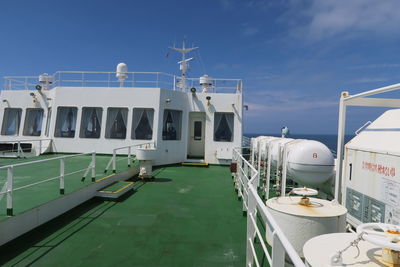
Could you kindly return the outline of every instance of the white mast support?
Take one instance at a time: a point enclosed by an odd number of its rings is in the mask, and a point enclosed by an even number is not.
[[[177,63],[180,65],[181,77],[181,83],[179,87],[180,87],[181,91],[185,91],[186,89],[186,74],[189,70],[189,66],[188,62],[194,59],[192,58],[186,59],[186,54],[194,50],[198,49],[198,47],[196,47],[186,48],[185,43],[185,39],[183,42],[182,48],[173,47],[169,47],[169,48],[182,54],[182,60]]]
[[[339,107],[338,137],[337,144],[337,155],[335,185],[335,199],[340,203],[342,203],[342,194],[341,190],[343,178],[344,141],[345,130],[346,124],[346,110],[347,106],[358,106],[373,107],[377,107],[400,108],[400,99],[371,98],[369,96],[380,94],[393,91],[400,90],[400,83],[399,83],[379,88],[350,96],[347,92],[342,92],[341,95]]]

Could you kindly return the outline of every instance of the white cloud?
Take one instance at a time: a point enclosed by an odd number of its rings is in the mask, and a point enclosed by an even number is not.
[[[244,36],[252,36],[258,33],[259,31],[259,29],[255,27],[247,27],[243,29],[242,34]]]
[[[227,10],[232,8],[233,6],[232,0],[219,0],[219,1],[221,5],[223,10]]]
[[[293,0],[285,2],[288,10],[281,20],[289,24],[292,28],[292,33],[299,36],[307,36],[312,40],[320,40],[340,36],[350,38],[361,35],[372,34],[380,36],[399,32],[400,18],[399,14],[400,6],[400,1],[396,0],[302,0]]]
[[[381,77],[372,77],[374,78],[368,77],[362,77],[364,78],[359,78],[352,81],[351,82],[351,83],[360,84],[365,83],[369,83],[384,82],[388,80],[387,78]]]
[[[400,64],[369,64],[367,65],[363,65],[350,67],[349,69],[374,69],[391,68],[400,68]]]
[[[245,102],[249,106],[249,110],[247,114],[251,117],[255,117],[262,116],[264,112],[290,112],[304,110],[308,110],[318,108],[323,108],[334,107],[338,106],[338,100],[332,100],[327,98],[308,96],[298,91],[271,91],[259,91],[254,93],[254,97],[251,102]],[[258,100],[263,101],[259,104]],[[268,99],[267,103],[264,99]]]

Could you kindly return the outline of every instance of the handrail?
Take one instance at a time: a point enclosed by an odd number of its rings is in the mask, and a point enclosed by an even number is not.
[[[64,179],[66,176],[74,174],[85,171],[81,179],[83,182],[91,170],[91,181],[95,183],[96,174],[95,170],[96,166],[96,155],[95,151],[83,153],[63,156],[47,159],[33,161],[14,164],[9,165],[0,167],[0,171],[1,170],[7,169],[7,179],[0,191],[0,201],[5,194],[7,197],[7,215],[12,217],[13,213],[13,192],[19,190],[30,187],[47,182],[59,179],[59,191],[62,196],[65,192],[65,184]],[[57,161],[58,159],[60,162],[59,175],[54,177],[49,178],[44,180],[26,185],[21,186],[17,188],[14,188],[14,169],[18,167],[37,164],[40,163],[52,161]],[[81,156],[85,156],[86,155],[91,155],[91,160],[88,167],[65,174],[65,159],[70,158]]]
[[[25,153],[29,148],[24,149],[24,148],[21,147],[21,143],[26,142],[38,142],[39,144],[39,150],[36,156],[42,154],[42,142],[45,141],[52,141],[52,139],[50,138],[40,138],[36,139],[27,139],[7,140],[0,140],[0,143],[8,143],[17,144],[17,149],[15,152],[14,149],[10,150],[1,150],[0,153],[12,153],[16,152],[17,153],[17,157],[25,157]],[[45,147],[48,148],[49,146]]]
[[[161,87],[165,89],[180,90],[179,82],[182,78],[179,76],[162,72],[126,72],[127,78],[121,83],[116,77],[117,72],[91,71],[58,71],[51,75],[53,79],[52,83],[47,85],[47,89],[51,89],[57,86],[91,86],[110,87],[120,87],[123,83],[127,87],[141,85],[138,87]],[[4,76],[5,81],[4,86],[5,90],[10,90],[20,88],[27,90],[30,89],[34,90],[36,85],[39,83],[37,76]],[[210,78],[212,85],[210,88],[210,92],[216,93],[218,89],[226,92],[226,90],[231,90],[236,93],[241,93],[242,89],[242,79],[230,79]],[[186,78],[187,84],[186,90],[189,91],[189,88],[196,86],[200,86],[200,78]]]
[[[155,142],[153,141],[150,142],[142,143],[141,144],[131,145],[120,147],[113,149],[113,154],[111,158],[107,164],[105,168],[104,173],[108,173],[107,172],[112,164],[112,167],[113,173],[116,173],[116,162],[118,161],[116,158],[118,149],[119,150],[127,149],[127,164],[129,168],[131,166],[132,158],[132,148],[142,148],[142,146],[149,145],[155,148]],[[125,159],[121,159],[119,160],[123,160]]]
[[[252,265],[260,266],[254,246],[254,238],[257,236],[267,260],[270,266],[279,267],[285,266],[285,255],[287,254],[295,267],[305,267],[304,263],[275,220],[272,215],[267,209],[264,202],[258,194],[257,187],[260,177],[258,171],[241,155],[240,150],[243,148],[235,148],[233,151],[233,161],[236,162],[238,169],[235,175],[235,186],[238,191],[238,197],[243,196],[243,209],[247,214],[247,233],[246,244],[247,248],[246,257],[246,266],[254,266]],[[272,249],[271,254],[268,250],[264,239],[256,223],[257,213],[259,213],[264,223],[269,225],[272,230]]]

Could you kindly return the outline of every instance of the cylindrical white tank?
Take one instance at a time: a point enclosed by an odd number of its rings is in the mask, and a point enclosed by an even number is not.
[[[266,136],[259,141],[260,144],[261,156],[262,161],[263,160],[267,160],[268,148],[271,141],[278,139],[278,137]]]
[[[300,184],[306,186],[314,186],[321,185],[328,181],[333,176],[334,170],[334,158],[330,150],[325,145],[320,142],[312,140],[300,140],[289,147],[288,152],[288,165],[287,169],[289,177]]]
[[[331,265],[331,259],[333,255],[349,246],[352,242],[358,238],[357,234],[353,233],[335,233],[331,234],[326,234],[315,237],[307,241],[303,247],[303,251],[307,266],[314,267],[327,266],[338,266],[338,265]],[[392,264],[387,264],[382,261],[382,250],[377,246],[365,241],[362,241],[357,244],[358,250],[356,247],[352,247],[341,253],[342,259],[342,265],[339,266],[348,266],[357,267],[367,266],[371,267],[378,266],[395,266]]]
[[[281,146],[294,140],[295,139],[289,138],[277,138],[277,139],[270,143],[271,147],[271,162],[272,168],[276,168],[277,163],[279,158],[280,153],[281,149],[280,151]]]
[[[273,198],[266,201],[267,208],[272,215],[296,251],[303,257],[303,247],[306,241],[318,235],[337,232],[344,232],[346,227],[346,216],[347,210],[344,206],[325,200],[313,198],[310,198],[311,204],[306,206],[299,204],[301,197],[282,197],[278,198]],[[266,228],[266,238],[269,244],[272,245],[272,232],[267,223]]]

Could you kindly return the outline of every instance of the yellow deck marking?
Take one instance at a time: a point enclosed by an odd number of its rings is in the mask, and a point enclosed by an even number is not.
[[[115,173],[101,178],[95,181],[97,182],[101,181],[110,177],[114,176],[115,174]]]
[[[117,193],[134,184],[136,183],[134,182],[128,182],[130,183],[125,186],[121,188],[116,191],[110,191],[104,190],[105,191],[100,191],[98,192],[105,193]]]

